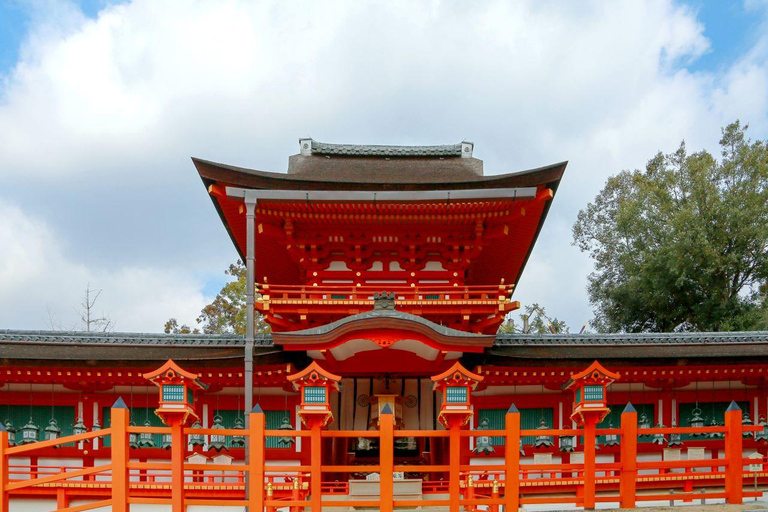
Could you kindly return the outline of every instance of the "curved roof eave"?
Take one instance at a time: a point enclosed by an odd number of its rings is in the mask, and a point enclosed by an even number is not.
[[[293,174],[257,170],[228,165],[192,157],[193,162],[206,186],[216,182],[247,188],[266,189],[282,189],[295,190],[306,189],[319,190],[338,189],[341,184],[345,190],[374,190],[387,189],[430,190],[440,187],[458,189],[503,188],[525,187],[546,184],[555,189],[569,162],[565,161],[537,168],[512,173],[484,176],[479,176],[475,179],[471,179],[419,182],[375,181],[365,181],[355,182],[343,181],[315,180]]]

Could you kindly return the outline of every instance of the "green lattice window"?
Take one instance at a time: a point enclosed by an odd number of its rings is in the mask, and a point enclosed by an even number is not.
[[[321,386],[309,386],[304,388],[304,403],[309,404],[326,404],[326,388]]]
[[[187,389],[187,403],[191,405],[193,404],[194,400],[194,393],[192,389]]]
[[[163,402],[184,402],[184,386],[180,385],[163,385]]]
[[[582,400],[582,392],[581,388],[577,388],[575,394],[575,401],[576,403],[580,403]]]
[[[425,295],[425,297],[423,297],[427,300],[438,300],[440,299],[440,295],[436,294],[428,294],[430,295]]]
[[[446,390],[446,403],[451,404],[463,404],[467,403],[467,387],[463,386],[449,386]]]
[[[584,387],[584,401],[603,401],[604,397],[603,393],[604,389],[602,385],[588,385]]]
[[[348,296],[346,295],[342,295],[334,294],[330,296],[332,300],[344,300],[348,299]]]
[[[548,426],[553,427],[554,411],[552,408],[533,408],[531,409],[521,409],[521,429],[526,430],[535,429],[539,427],[542,416]],[[478,422],[485,418],[489,421],[489,430],[501,430],[505,429],[505,417],[508,409],[481,409],[478,413]],[[504,445],[505,441],[504,437],[496,436],[491,438],[492,445]],[[526,436],[522,438],[524,444],[533,444],[535,436]]]

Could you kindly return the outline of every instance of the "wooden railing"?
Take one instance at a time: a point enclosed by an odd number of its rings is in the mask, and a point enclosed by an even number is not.
[[[701,434],[722,433],[722,457],[700,460],[638,461],[638,432],[636,411],[624,411],[619,428],[588,430],[577,429],[521,430],[519,412],[513,409],[505,415],[505,429],[477,431],[456,428],[447,430],[394,430],[393,415],[382,414],[378,431],[327,431],[316,427],[309,430],[293,431],[288,434],[309,443],[309,462],[298,465],[274,465],[266,458],[265,440],[269,437],[286,437],[286,431],[265,429],[265,414],[258,409],[250,414],[248,429],[194,429],[194,434],[244,436],[249,440],[250,461],[239,464],[198,464],[184,461],[186,443],[173,443],[171,462],[142,462],[130,459],[129,438],[130,433],[170,434],[171,428],[129,426],[129,412],[120,399],[111,411],[112,427],[100,431],[13,447],[8,445],[8,433],[0,430],[0,512],[9,512],[9,498],[20,498],[35,490],[87,487],[96,489],[90,494],[92,502],[76,506],[57,500],[58,512],[76,512],[109,506],[115,512],[128,512],[133,504],[169,504],[174,512],[183,512],[187,505],[212,506],[247,506],[251,512],[285,510],[318,512],[329,507],[369,507],[375,503],[383,512],[392,512],[395,507],[441,506],[451,511],[515,511],[523,504],[594,507],[601,502],[612,502],[629,509],[641,501],[687,501],[719,498],[733,504],[760,493],[745,490],[744,482],[750,483],[756,474],[743,469],[747,465],[767,462],[742,456],[742,435],[758,431],[763,427],[742,425],[740,409],[732,407],[726,412],[724,426],[695,428],[643,428],[642,435]],[[518,445],[522,436],[600,436],[613,434],[620,437],[620,455],[615,462],[597,462],[596,457],[586,457],[583,463],[522,463]],[[11,458],[31,457],[36,450],[111,436],[111,458],[108,464],[81,468],[11,464]],[[379,461],[351,465],[327,464],[328,458],[323,452],[323,439],[335,438],[356,439],[360,437],[378,439]],[[434,451],[441,445],[448,456],[431,464],[404,465],[395,460],[395,439],[405,437],[428,438]],[[350,475],[362,473],[379,473],[377,501],[350,496]],[[503,437],[504,445],[495,446],[492,463],[477,464],[485,459],[476,455],[469,465],[469,438],[481,436]],[[421,496],[405,498],[396,494],[395,472],[421,475]],[[768,474],[761,471],[757,475],[763,483],[768,482]],[[586,447],[594,440],[583,439]]]

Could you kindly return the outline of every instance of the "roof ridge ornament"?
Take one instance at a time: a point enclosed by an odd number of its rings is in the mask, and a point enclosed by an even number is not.
[[[299,138],[300,155],[307,156],[316,155],[327,156],[352,156],[375,157],[450,157],[471,158],[474,146],[472,142],[463,141],[457,144],[431,145],[391,145],[341,144],[319,142],[311,138]]]
[[[395,292],[389,292],[383,291],[374,293],[373,297],[374,301],[374,311],[389,310],[395,310],[395,301],[396,297]]]

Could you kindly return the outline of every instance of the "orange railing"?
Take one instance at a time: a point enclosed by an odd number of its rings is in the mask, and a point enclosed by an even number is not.
[[[744,490],[755,474],[744,470],[745,465],[766,463],[765,459],[744,458],[742,451],[743,434],[757,431],[763,427],[742,425],[740,410],[727,410],[723,427],[642,429],[642,435],[723,433],[715,458],[703,460],[638,461],[638,433],[636,412],[624,412],[619,429],[520,429],[520,412],[507,412],[504,430],[394,430],[393,415],[381,415],[379,431],[326,431],[318,427],[289,433],[309,444],[308,455],[300,465],[284,465],[267,461],[265,443],[267,437],[286,437],[286,430],[266,430],[263,412],[250,413],[248,429],[193,429],[196,435],[244,436],[249,440],[250,462],[234,464],[200,464],[182,459],[188,453],[186,443],[174,443],[170,462],[144,462],[130,459],[129,435],[141,433],[187,435],[191,430],[129,426],[129,409],[119,406],[111,409],[112,427],[99,431],[21,446],[9,447],[7,432],[0,432],[0,512],[9,512],[9,498],[28,496],[35,491],[87,488],[92,502],[72,507],[60,500],[56,511],[75,512],[110,506],[114,512],[128,512],[132,504],[169,504],[174,512],[183,512],[188,505],[211,506],[247,506],[252,511],[320,511],[328,507],[369,507],[375,503],[383,512],[391,512],[396,507],[433,506],[454,510],[517,510],[520,505],[531,504],[559,506],[572,505],[594,508],[598,502],[612,502],[629,509],[641,501],[688,501],[721,498],[732,504],[760,493]],[[593,450],[585,449],[584,463],[522,463],[518,446],[522,436],[578,436],[584,438],[584,446],[594,445],[596,437],[611,434],[621,437],[620,452],[614,462],[598,462]],[[36,450],[110,436],[110,463],[89,467],[70,467],[17,463],[20,457],[33,457]],[[378,439],[379,458],[362,464],[329,464],[330,454],[323,453],[323,439],[335,438],[355,439],[360,437]],[[395,459],[395,439],[406,437],[429,439],[434,451],[441,445],[446,455],[418,465],[404,465]],[[481,457],[475,457],[469,465],[468,438],[480,436],[502,437],[506,443],[497,447],[490,464]],[[368,481],[354,480],[353,475],[377,473],[379,479]],[[395,481],[395,474],[403,472],[411,478]],[[403,482],[416,485],[411,491],[403,492]],[[768,473],[757,473],[763,483],[768,482]]]

